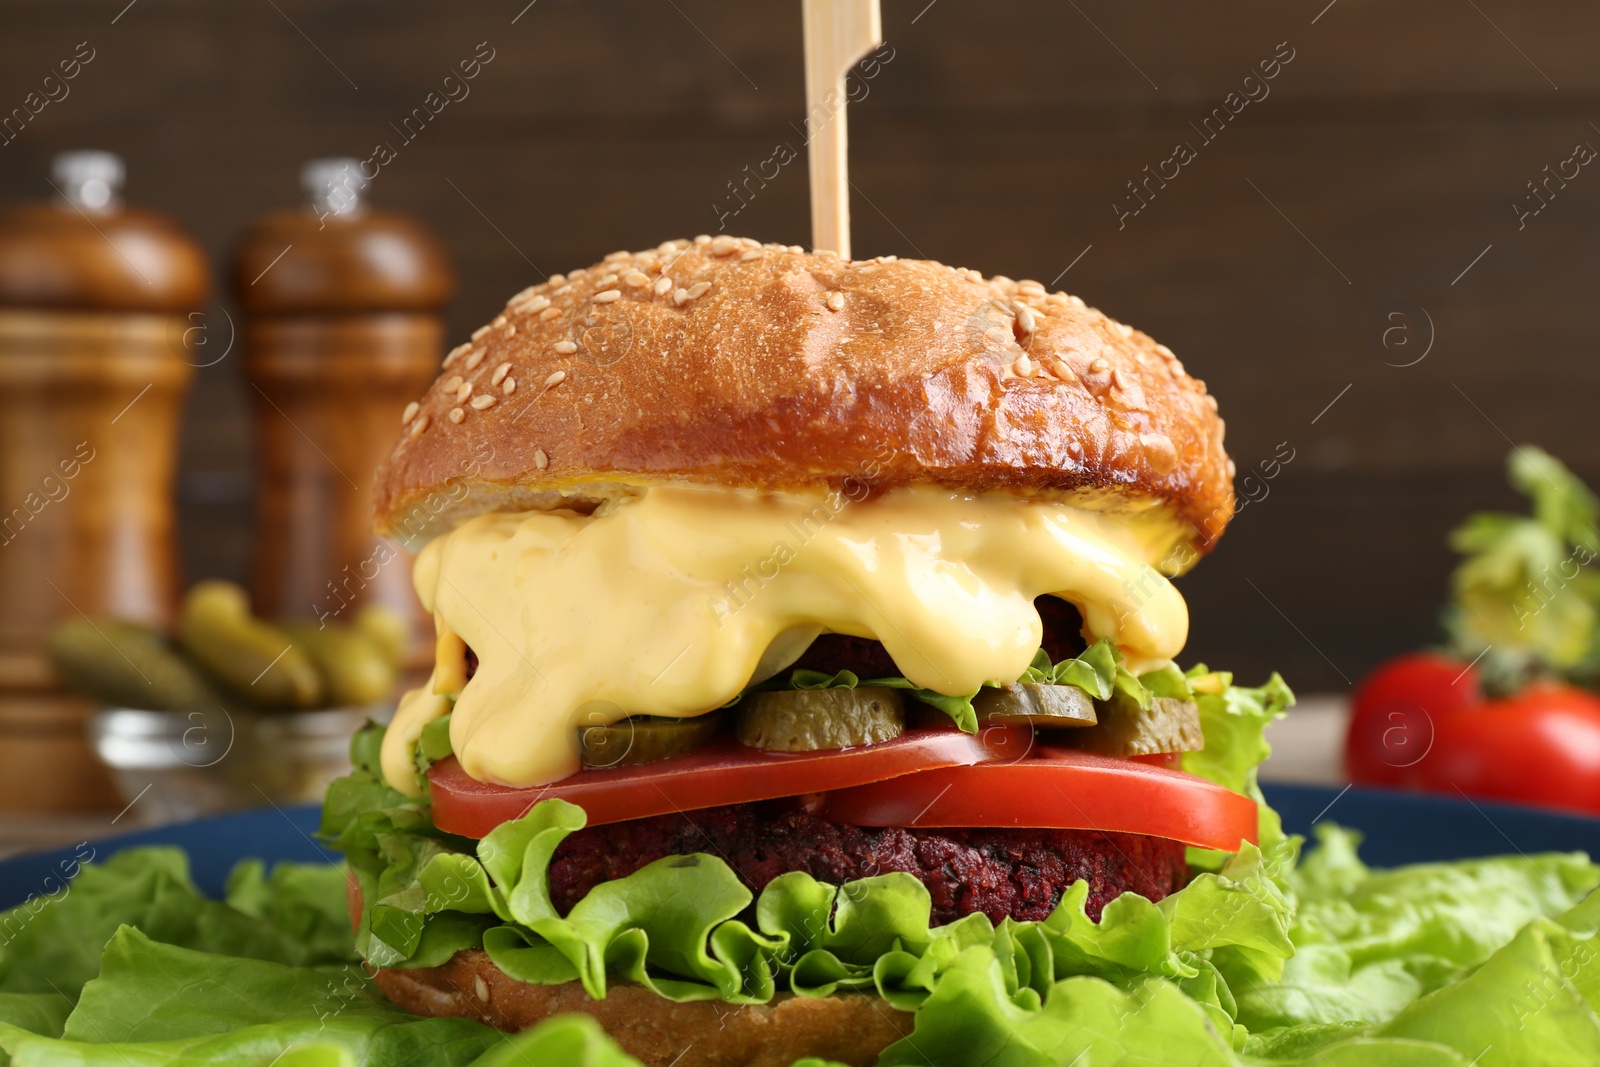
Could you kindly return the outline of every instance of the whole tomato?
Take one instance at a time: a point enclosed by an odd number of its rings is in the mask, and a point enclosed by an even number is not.
[[[1477,671],[1464,661],[1428,652],[1403,655],[1385,663],[1364,679],[1354,694],[1345,748],[1345,770],[1352,783],[1401,786],[1411,778],[1410,772],[1428,753],[1441,723],[1482,702]]]
[[[1431,753],[1415,767],[1416,782],[1431,791],[1539,805],[1600,814],[1600,698],[1569,686],[1546,683],[1533,685],[1507,699],[1489,702],[1439,722]]]

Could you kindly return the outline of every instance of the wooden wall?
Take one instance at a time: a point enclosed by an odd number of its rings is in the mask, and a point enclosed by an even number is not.
[[[1586,166],[1521,225],[1513,205],[1581,143],[1600,145],[1600,8],[1570,0],[1515,4],[1502,0],[1301,0],[1228,4],[884,0],[884,28],[893,51],[850,112],[856,252],[915,255],[1059,285],[1167,342],[1221,399],[1240,473],[1282,450],[1294,456],[1184,587],[1194,613],[1193,653],[1252,676],[1277,667],[1303,690],[1339,689],[1383,655],[1430,640],[1450,560],[1441,538],[1468,509],[1514,502],[1501,477],[1509,440],[1539,442],[1599,480],[1596,260],[1600,258],[1600,172]],[[0,2],[0,111],[9,110],[83,40],[96,50],[70,91],[0,151],[0,201],[41,195],[48,158],[62,147],[110,147],[128,159],[130,198],[179,216],[220,261],[247,218],[295,200],[298,164],[312,154],[368,154],[379,140],[399,146],[372,190],[376,202],[421,216],[444,237],[463,278],[450,332],[460,338],[524,284],[610,252],[715,229],[731,183],[803,136],[799,6],[791,0],[556,0],[435,3],[156,0],[36,3]],[[243,575],[248,555],[251,445],[237,358],[202,372],[185,427],[181,502],[188,573]],[[757,192],[727,228],[766,240],[809,242],[803,155]],[[407,144],[391,129],[483,41],[495,55],[470,88]],[[1133,215],[1128,183],[1158,169],[1184,141],[1195,155]],[[1239,110],[1208,142],[1196,126],[1229,103]],[[1271,81],[1245,79],[1277,55]]]

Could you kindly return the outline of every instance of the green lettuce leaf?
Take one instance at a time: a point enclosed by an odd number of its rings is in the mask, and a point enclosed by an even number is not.
[[[1233,685],[1231,673],[1211,671],[1203,665],[1195,665],[1185,675],[1197,705],[1205,744],[1203,749],[1182,754],[1181,769],[1256,800],[1259,810],[1259,843],[1273,869],[1279,873],[1293,866],[1299,843],[1285,838],[1277,814],[1267,805],[1258,785],[1257,768],[1272,752],[1264,736],[1268,725],[1285,714],[1296,698],[1281,677],[1274,673],[1265,685],[1253,688]],[[1189,849],[1190,863],[1212,870],[1226,861],[1226,854]]]
[[[331,915],[343,885],[339,867],[283,865],[272,876],[288,895],[280,904],[254,903],[272,916],[266,919],[204,897],[194,888],[183,851],[171,848],[128,849],[102,863],[82,862],[69,889],[0,914],[0,993],[51,994],[75,1002],[79,989],[99,972],[101,950],[121,925],[135,925],[156,940],[214,953],[293,964],[354,960],[348,935],[340,937]],[[238,875],[242,901],[250,875]]]
[[[1497,512],[1471,514],[1450,536],[1450,546],[1464,556],[1451,577],[1451,599],[1443,619],[1454,651],[1478,663],[1486,687],[1493,692],[1510,692],[1542,674],[1592,686],[1600,676],[1600,569],[1592,565],[1600,550],[1600,499],[1560,461],[1532,445],[1515,446],[1507,460],[1510,485],[1530,499],[1531,516]]]

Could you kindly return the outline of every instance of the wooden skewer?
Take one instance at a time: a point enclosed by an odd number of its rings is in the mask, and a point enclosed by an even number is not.
[[[883,42],[878,0],[802,0],[807,104],[806,122],[814,249],[833,251],[846,258],[851,256],[847,167],[846,76],[856,63]]]

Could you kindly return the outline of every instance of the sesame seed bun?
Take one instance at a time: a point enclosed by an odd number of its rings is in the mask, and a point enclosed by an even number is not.
[[[377,477],[379,530],[405,539],[430,536],[482,511],[559,506],[577,498],[603,499],[653,484],[690,483],[777,490],[837,489],[852,480],[880,489],[916,484],[1041,494],[1098,507],[1150,511],[1170,521],[1170,541],[1186,563],[1212,546],[1233,513],[1232,471],[1215,402],[1165,347],[1061,292],[930,262],[884,258],[856,261],[723,236],[671,242],[641,253],[623,253],[518,293],[495,320],[449,354],[439,379],[403,416],[400,435]]]
[[[427,969],[377,970],[373,981],[390,1001],[418,1015],[472,1018],[503,1031],[517,1032],[558,1014],[580,1012],[592,1016],[625,1051],[650,1067],[785,1067],[808,1055],[860,1067],[870,1067],[883,1050],[912,1031],[913,1014],[895,1010],[874,993],[849,993],[809,998],[781,992],[765,1004],[733,1005],[719,1001],[675,1002],[638,985],[612,984],[601,1001],[590,998],[578,982],[544,986],[520,982],[504,974],[481,949],[462,950],[443,965]]]

